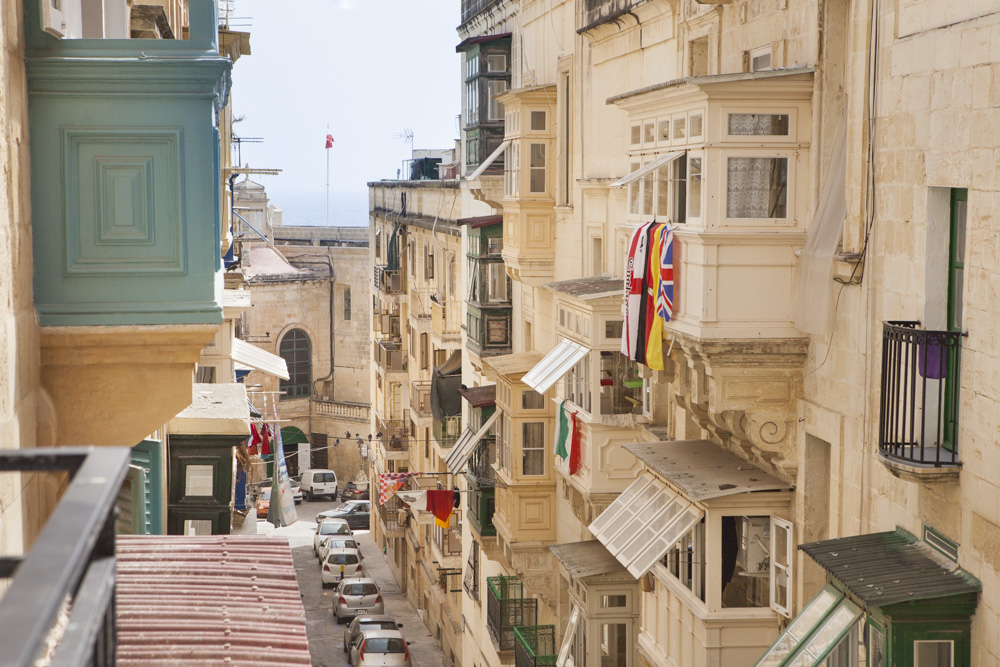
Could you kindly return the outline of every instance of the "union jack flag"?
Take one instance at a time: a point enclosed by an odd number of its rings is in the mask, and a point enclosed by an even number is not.
[[[660,251],[660,284],[656,299],[656,312],[665,322],[669,322],[672,317],[674,294],[673,239],[674,241],[672,230],[669,225],[663,225],[661,230]]]
[[[415,476],[417,473],[384,473],[378,475],[379,499],[377,504],[382,505],[387,501],[401,488],[405,485],[410,478]]]

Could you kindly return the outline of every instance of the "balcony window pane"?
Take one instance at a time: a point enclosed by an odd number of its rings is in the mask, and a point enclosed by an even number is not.
[[[189,519],[184,521],[183,528],[183,534],[187,536],[212,535],[213,522],[207,519],[201,520],[193,520]]]
[[[655,141],[655,122],[646,122],[643,128],[643,142],[649,144]]]
[[[643,196],[643,201],[642,214],[648,216],[653,214],[653,209],[654,181],[655,173],[652,171],[643,176],[642,180]]]
[[[674,120],[674,139],[684,139],[686,136],[686,120],[683,116]]]
[[[188,465],[185,469],[185,496],[204,496],[209,497],[214,495],[214,466],[210,464],[206,465]]]
[[[524,390],[522,393],[522,409],[545,409],[544,396],[541,394],[533,390]]]
[[[486,336],[486,345],[509,345],[509,319],[506,317],[488,317],[486,320],[487,327]]]
[[[639,204],[639,197],[640,181],[632,181],[628,186],[629,212],[632,215],[637,215],[640,213]],[[630,164],[629,173],[634,172],[640,168],[640,162],[633,162]]]
[[[627,660],[629,640],[626,624],[622,623],[614,624],[601,624],[601,665],[625,665]]]
[[[487,239],[488,249],[488,254],[493,255],[499,255],[502,251],[503,245],[503,241],[501,237],[490,237]]]
[[[504,264],[497,262],[487,263],[487,285],[488,287],[487,300],[493,302],[505,302],[508,300],[507,285],[508,281]]]
[[[590,356],[584,358],[571,368],[565,377],[566,398],[587,412],[591,412],[590,363]]]
[[[694,218],[701,218],[702,167],[702,158],[698,157],[691,157],[688,162],[687,195],[687,217]]]
[[[467,103],[466,110],[466,125],[473,125],[477,124],[479,119],[478,100],[478,80],[467,81],[466,88]]]
[[[546,191],[546,148],[545,144],[530,144],[530,192],[535,193],[542,193]]]
[[[789,132],[789,114],[760,114],[736,113],[728,115],[728,134],[732,136],[787,136]]]
[[[656,186],[657,190],[656,197],[656,215],[663,218],[669,218],[669,214],[670,210],[669,206],[670,176],[672,166],[681,160],[678,160],[671,164],[657,169],[655,173]]]
[[[547,127],[546,111],[530,111],[530,130],[535,131],[545,131]]]
[[[504,80],[489,80],[487,83],[487,95],[489,100],[488,113],[488,120],[493,121],[503,120],[504,116],[503,104],[497,101],[496,97],[507,90],[507,82]]]
[[[690,137],[700,137],[702,134],[702,114],[693,115],[689,116],[689,126],[688,128]]]
[[[522,424],[522,475],[545,475],[545,424],[541,422],[527,422]]]
[[[914,649],[915,667],[953,667],[954,641],[914,641]]]
[[[507,71],[507,56],[504,54],[490,54],[486,56],[487,73],[501,73]]]
[[[639,145],[641,142],[641,134],[642,130],[640,125],[636,124],[636,125],[631,126],[630,136],[630,140],[632,145]]]
[[[762,158],[740,157],[728,159],[727,180],[727,218],[786,218],[787,212],[788,158]]]
[[[668,141],[670,139],[670,135],[669,131],[670,127],[670,120],[661,120],[658,125],[659,129],[659,138],[664,141]]]

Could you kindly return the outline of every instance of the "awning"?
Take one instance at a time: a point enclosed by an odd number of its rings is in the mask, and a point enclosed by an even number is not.
[[[461,398],[458,392],[461,382],[461,349],[452,352],[451,356],[441,365],[433,368],[430,392],[430,404],[433,417],[439,421],[447,417],[454,416],[461,413]]]
[[[643,166],[620,179],[612,183],[609,187],[617,188],[624,187],[633,182],[641,178],[652,171],[679,158],[686,153],[683,151],[675,151],[660,156]]]
[[[757,663],[755,667],[779,667],[795,665],[805,667],[811,667],[821,662],[842,639],[862,614],[862,609],[846,598],[845,594],[831,586],[827,586],[806,606]]]
[[[495,405],[496,399],[496,384],[476,387],[469,387],[462,385],[459,389],[459,394],[468,401],[472,408],[481,408]]]
[[[563,376],[591,350],[587,347],[565,338],[523,377],[523,382],[539,393],[543,394]]]
[[[479,443],[498,419],[502,411],[496,410],[475,434],[469,428],[451,449],[445,461],[448,470],[453,474],[459,474],[466,464]]]
[[[643,474],[631,485],[587,528],[636,579],[647,573],[677,541],[703,518],[704,512],[647,473]]]
[[[232,357],[233,361],[280,378],[286,380],[290,379],[285,359],[234,337],[232,341]]]
[[[783,481],[711,441],[705,440],[636,443],[623,446],[653,470],[680,488],[688,499],[697,501],[748,492],[790,490],[794,486]]]
[[[508,139],[502,142],[492,154],[482,163],[477,168],[467,179],[470,181],[478,179],[481,175],[506,149],[512,141]]]
[[[549,546],[550,551],[570,576],[571,580],[600,576],[625,576],[627,572],[617,559],[613,557],[599,541],[591,540],[587,541]]]
[[[501,223],[503,222],[503,215],[487,215],[485,216],[478,216],[463,218],[459,218],[456,222],[459,226],[468,225],[474,229],[476,229]]]

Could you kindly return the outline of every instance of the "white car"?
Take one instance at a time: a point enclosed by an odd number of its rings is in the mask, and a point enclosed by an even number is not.
[[[353,533],[349,525],[345,520],[335,519],[329,519],[317,524],[314,536],[314,552],[318,557],[319,553],[320,542],[324,536],[341,536],[352,537]]]
[[[317,551],[317,555],[322,563],[330,549],[342,549],[347,548],[358,549],[359,545],[352,537],[340,535],[327,535],[321,537]]]
[[[411,667],[412,663],[408,648],[408,644],[398,630],[374,630],[363,632],[357,636],[350,649],[350,664],[354,667],[364,667],[369,665]]]
[[[363,563],[363,558],[359,549],[330,549],[323,560],[321,570],[322,585],[325,589],[344,579],[363,577],[365,573]]]

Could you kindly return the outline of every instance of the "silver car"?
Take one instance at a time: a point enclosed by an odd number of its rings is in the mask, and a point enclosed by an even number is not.
[[[358,615],[384,614],[384,603],[379,587],[373,578],[361,578],[359,579],[347,579],[340,582],[334,592],[333,612],[339,624]]]
[[[326,557],[330,550],[335,549],[359,549],[357,542],[352,538],[340,535],[329,535],[321,537],[317,553],[321,563]]]
[[[360,633],[375,630],[394,630],[403,628],[403,623],[397,623],[393,617],[382,615],[365,615],[361,616],[357,616],[349,623],[344,635],[343,649],[345,653],[349,652],[351,645]]]
[[[412,667],[408,644],[398,630],[374,630],[360,633],[350,648],[350,664],[354,667],[365,667],[375,665],[388,665],[402,667]]]
[[[363,561],[360,551],[356,548],[330,549],[323,560],[321,568],[321,577],[323,589],[334,585],[342,580],[350,578],[360,578],[365,576]]]
[[[326,536],[353,537],[353,533],[346,521],[335,519],[329,519],[317,524],[314,536],[314,554],[319,556],[319,548],[321,540]]]

